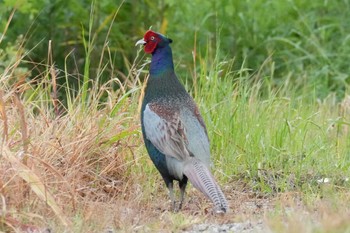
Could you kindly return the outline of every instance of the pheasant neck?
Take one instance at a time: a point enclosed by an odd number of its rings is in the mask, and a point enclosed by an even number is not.
[[[165,46],[166,47],[156,49],[154,53],[152,55],[152,59],[150,67],[150,75],[154,77],[167,71],[171,70],[173,71],[174,69],[172,53],[172,51],[169,45]]]

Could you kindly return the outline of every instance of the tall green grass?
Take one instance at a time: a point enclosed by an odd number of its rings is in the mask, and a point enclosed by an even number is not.
[[[221,175],[225,181],[241,179],[250,185],[255,190],[274,194],[287,191],[316,192],[319,188],[323,178],[329,178],[334,185],[340,187],[348,187],[350,157],[349,151],[350,143],[348,128],[350,123],[348,103],[338,103],[336,95],[332,94],[321,100],[317,98],[315,86],[307,85],[300,89],[295,87],[288,81],[278,87],[271,82],[273,78],[274,63],[267,63],[263,68],[271,71],[269,76],[242,68],[238,70],[234,70],[236,60],[220,60],[218,55],[210,58],[207,53],[200,61],[200,72],[196,81],[195,96],[201,107],[207,125],[212,147],[212,152],[217,173]],[[211,64],[207,64],[207,60],[213,60]]]

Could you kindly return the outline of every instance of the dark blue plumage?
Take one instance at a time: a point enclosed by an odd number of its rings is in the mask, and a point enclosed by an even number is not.
[[[224,212],[228,209],[227,202],[220,188],[215,181],[209,169],[210,165],[210,159],[209,142],[204,122],[193,99],[187,92],[176,76],[174,69],[171,47],[169,45],[172,41],[161,34],[151,31],[147,31],[143,40],[138,41],[137,44],[143,44],[146,53],[152,54],[152,58],[150,68],[150,75],[147,84],[141,110],[141,123],[144,142],[151,159],[160,173],[168,188],[174,209],[175,209],[175,200],[173,190],[173,181],[178,180],[181,193],[179,208],[180,209],[182,205],[186,186],[188,179],[198,189],[204,193],[207,197],[213,201],[217,212]]]

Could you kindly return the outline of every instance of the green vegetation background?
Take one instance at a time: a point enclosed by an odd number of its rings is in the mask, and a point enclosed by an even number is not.
[[[306,85],[312,87],[318,97],[323,98],[333,91],[341,98],[346,91],[349,82],[350,28],[348,21],[350,17],[350,4],[348,0],[330,1],[316,1],[294,0],[287,1],[271,0],[253,0],[241,1],[231,0],[213,1],[135,0],[116,1],[104,0],[95,1],[85,0],[72,1],[68,0],[2,0],[0,10],[0,32],[4,29],[12,9],[18,9],[0,46],[0,73],[14,54],[20,42],[24,39],[24,48],[29,51],[28,60],[26,67],[31,73],[31,78],[35,79],[43,68],[33,65],[44,61],[47,57],[49,40],[52,40],[53,60],[57,67],[63,70],[65,66],[69,74],[83,74],[86,57],[90,58],[89,80],[96,77],[100,57],[107,35],[110,56],[102,59],[110,59],[113,63],[113,71],[109,66],[100,79],[103,83],[116,76],[121,79],[126,77],[136,53],[134,45],[136,40],[143,36],[144,32],[152,26],[153,30],[160,31],[174,40],[173,48],[177,70],[181,77],[191,83],[193,71],[192,53],[195,47],[198,59],[204,59],[206,53],[219,53],[219,59],[235,59],[234,69],[246,68],[249,74],[260,72],[262,78],[268,78],[272,85],[277,87],[288,81],[297,89]],[[89,57],[84,44],[92,34],[94,36]],[[76,83],[82,82],[84,75],[79,75]],[[114,14],[119,10],[116,17],[108,33]],[[64,77],[58,83],[64,83]]]

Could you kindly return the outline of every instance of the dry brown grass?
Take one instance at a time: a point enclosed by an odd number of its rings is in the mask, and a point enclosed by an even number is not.
[[[2,206],[2,216],[15,215],[27,208],[29,214],[35,214],[42,217],[44,224],[49,224],[45,219],[61,219],[62,226],[71,227],[71,218],[77,210],[87,203],[108,203],[124,195],[130,189],[126,186],[130,180],[125,175],[135,159],[133,155],[134,147],[140,144],[137,134],[138,124],[132,116],[126,117],[127,113],[125,109],[129,103],[125,103],[119,114],[112,118],[100,112],[92,111],[83,115],[79,110],[54,118],[51,113],[18,99],[13,101],[13,92],[1,96],[1,109],[2,123],[0,127],[3,133],[2,138],[0,165],[0,193],[3,199]],[[53,200],[48,199],[52,194]]]

